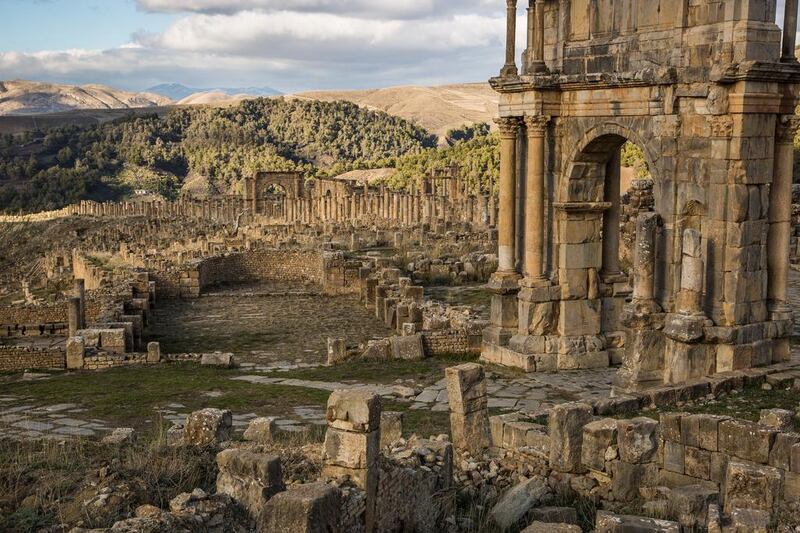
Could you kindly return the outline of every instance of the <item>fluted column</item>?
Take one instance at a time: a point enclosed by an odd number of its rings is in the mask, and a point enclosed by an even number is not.
[[[525,123],[527,128],[528,150],[525,209],[525,274],[530,282],[542,281],[543,277],[544,209],[545,149],[545,135],[550,116],[526,116]]]
[[[506,55],[505,64],[501,71],[500,76],[504,78],[514,78],[518,76],[518,69],[515,62],[516,48],[516,26],[517,0],[507,0],[507,26],[506,49]]]
[[[785,6],[784,27],[782,53],[782,61],[792,62],[797,61],[796,56],[796,38],[797,26],[798,0],[785,0]]]
[[[515,233],[516,201],[517,138],[521,119],[515,117],[498,119],[501,138],[500,200],[500,209],[498,229],[499,257],[499,271],[505,273],[515,273],[515,247],[516,237]]]
[[[773,181],[770,189],[769,226],[767,249],[768,259],[768,298],[775,310],[786,310],[791,230],[791,207],[794,152],[793,140],[800,124],[800,117],[792,116],[781,117],[778,127],[775,152],[775,163]]]

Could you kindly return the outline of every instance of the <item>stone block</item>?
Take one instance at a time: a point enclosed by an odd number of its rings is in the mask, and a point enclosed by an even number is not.
[[[752,509],[770,511],[774,510],[780,499],[783,480],[783,472],[775,468],[731,459],[728,464],[725,478],[724,491],[725,512],[730,513],[737,509]]]
[[[425,359],[425,355],[422,334],[418,334],[406,336],[396,336],[390,337],[391,354],[393,359],[397,359],[413,361],[419,361]]]
[[[327,365],[333,365],[346,360],[348,356],[345,339],[337,338],[329,338],[327,340]]]
[[[789,471],[791,468],[791,458],[792,448],[800,442],[800,434],[796,433],[778,433],[775,438],[769,457],[769,465],[778,468]]]
[[[329,427],[347,431],[364,433],[376,431],[380,428],[381,412],[381,401],[379,396],[372,391],[357,390],[338,390],[333,392],[328,399],[326,417]]]
[[[698,415],[692,415],[697,417],[698,421],[698,428],[697,445],[704,450],[713,451],[718,451],[719,447],[718,432],[719,434],[719,424],[723,421],[729,419],[728,417],[715,415],[703,414]]]
[[[85,342],[83,337],[79,336],[76,336],[68,338],[66,346],[66,368],[69,370],[79,370],[84,367],[85,349]]]
[[[460,451],[465,450],[478,457],[490,444],[490,424],[487,410],[479,410],[467,414],[452,412],[450,414],[450,421],[452,438],[454,447]],[[503,434],[507,429],[504,423]],[[500,443],[504,442],[505,437],[503,436]]]
[[[236,364],[233,354],[229,353],[224,353],[217,352],[211,353],[203,354],[201,358],[201,366],[214,366],[224,368],[234,368]]]
[[[136,438],[136,433],[134,428],[115,428],[112,433],[106,436],[102,439],[102,443],[109,444],[117,446],[131,444],[135,442]]]
[[[581,533],[582,529],[577,525],[565,523],[555,523],[537,520],[530,523],[521,533]]]
[[[797,504],[800,500],[800,474],[789,472],[785,472],[783,495],[784,502],[792,504]]]
[[[161,362],[161,356],[160,343],[156,342],[149,342],[147,346],[147,363],[153,364]]]
[[[371,360],[369,359],[384,360],[390,358],[391,348],[389,339],[379,339],[377,340],[369,340],[364,351],[363,351],[360,358]]]
[[[685,448],[683,444],[672,441],[664,441],[664,468],[669,471],[681,474],[684,474],[685,470]]]
[[[190,446],[212,446],[230,439],[230,435],[232,424],[232,415],[230,411],[211,408],[207,408],[199,411],[192,412],[187,418],[185,425],[183,437],[183,444]]]
[[[275,417],[259,417],[250,421],[247,428],[244,432],[243,436],[245,440],[262,444],[272,443],[276,427],[275,421],[278,419]]]
[[[340,490],[325,483],[320,482],[311,484],[295,485],[271,498],[265,507],[265,526],[264,530],[273,533],[328,533],[340,531],[339,524],[341,513]]]
[[[595,533],[627,533],[631,532],[644,533],[681,533],[681,527],[679,523],[670,521],[639,517],[622,515],[618,515],[605,511],[599,511],[596,516]]]
[[[688,446],[699,447],[700,437],[700,416],[696,415],[686,415],[681,417],[681,431],[682,443]]]
[[[676,412],[665,412],[659,414],[659,420],[662,434],[662,438],[666,441],[677,443],[682,443],[681,428],[681,420],[683,416],[689,416],[688,414]]]
[[[487,408],[487,386],[483,366],[475,363],[469,363],[445,369],[445,373],[449,403],[451,412],[467,413]]]
[[[546,506],[536,508],[531,511],[530,516],[532,520],[549,524],[552,526],[567,524],[578,525],[578,518],[576,509],[572,507],[558,507]],[[559,531],[557,529],[549,531]]]
[[[651,418],[640,417],[629,420],[623,420],[618,422],[618,442],[620,458],[622,461],[634,464],[651,462],[655,460],[657,455],[659,442],[658,431],[659,423]]]
[[[380,424],[380,446],[382,449],[396,442],[402,438],[404,413],[400,412],[386,411],[381,413]]]
[[[519,483],[504,494],[491,510],[488,517],[501,531],[505,531],[515,526],[526,516],[529,511],[550,494],[550,489],[545,479],[536,477]]]
[[[227,494],[243,507],[253,519],[259,522],[263,521],[266,504],[271,497],[285,489],[283,481],[280,458],[276,456],[270,456],[239,449],[228,449],[219,453],[216,458],[219,471],[216,482],[216,490],[218,494]]]
[[[591,422],[585,425],[583,429],[583,440],[581,454],[583,465],[593,470],[604,472],[606,462],[617,458],[618,453],[617,444],[617,421],[609,418]]]
[[[726,533],[768,533],[771,520],[771,513],[765,510],[743,509],[735,509],[731,514],[729,527],[725,529]]]
[[[760,412],[759,424],[774,430],[783,432],[792,431],[794,428],[794,413],[791,411],[783,409],[765,409]]]
[[[754,423],[738,420],[726,420],[719,423],[719,451],[735,457],[761,464],[766,464],[769,460],[769,455],[776,432]]]
[[[579,473],[585,470],[582,465],[582,451],[583,427],[591,421],[593,413],[592,407],[588,404],[573,402],[555,406],[551,411],[549,418],[550,456],[550,465],[555,471]]]
[[[668,497],[668,509],[670,517],[677,521],[687,531],[694,531],[705,527],[707,523],[709,507],[719,503],[719,492],[697,485],[692,486],[680,487],[671,490]]]
[[[326,433],[323,451],[323,464],[352,469],[360,469],[365,470],[373,467],[378,457],[380,449],[380,438],[379,431],[373,431],[366,433],[357,433],[329,427]]]
[[[686,446],[685,449],[685,475],[704,480],[710,480],[711,456],[712,452],[698,448]]]

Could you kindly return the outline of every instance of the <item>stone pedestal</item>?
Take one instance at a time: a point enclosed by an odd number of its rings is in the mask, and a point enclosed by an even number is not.
[[[507,345],[512,336],[518,332],[518,308],[517,295],[519,291],[519,284],[520,276],[514,272],[508,273],[499,272],[494,274],[487,287],[492,294],[491,301],[491,310],[490,325],[484,332],[484,342],[500,346]]]
[[[481,365],[471,363],[449,368],[445,370],[450,411],[451,430],[454,447],[461,451],[467,451],[475,457],[480,457],[489,446],[488,394],[484,370]]]

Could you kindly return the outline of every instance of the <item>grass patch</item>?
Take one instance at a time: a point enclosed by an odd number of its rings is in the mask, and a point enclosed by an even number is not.
[[[397,380],[415,380],[419,386],[426,386],[444,378],[444,368],[468,362],[474,362],[478,360],[478,355],[447,355],[428,358],[421,361],[387,360],[355,360],[328,367],[320,367],[294,370],[286,372],[273,373],[272,376],[306,380],[313,380],[333,382],[356,381],[375,384],[384,384],[391,383]]]
[[[266,416],[281,415],[298,406],[325,406],[329,395],[327,391],[298,387],[255,384],[230,379],[243,374],[239,371],[205,367],[191,363],[170,363],[156,368],[139,366],[123,367],[101,372],[82,372],[58,375],[42,381],[8,383],[2,386],[2,393],[23,396],[29,401],[49,404],[74,403],[88,410],[82,417],[104,419],[115,424],[141,428],[156,416],[154,409],[170,403],[181,403],[191,410],[209,407],[228,409],[238,413],[252,412]],[[222,396],[213,398],[200,393],[212,390],[222,392]]]
[[[750,386],[736,392],[714,399],[697,401],[682,405],[660,406],[653,410],[642,410],[631,412],[621,413],[618,418],[634,418],[639,416],[656,417],[662,412],[684,412],[694,414],[707,414],[727,416],[755,422],[759,420],[761,410],[778,408],[796,412],[800,406],[800,396],[797,391],[784,389],[763,390],[760,386]]]
[[[384,400],[382,406],[384,411],[398,411],[404,413],[403,430],[404,437],[408,437],[415,434],[422,438],[426,438],[443,434],[450,434],[450,425],[449,412],[435,412],[427,409],[415,410],[409,409],[409,404]]]

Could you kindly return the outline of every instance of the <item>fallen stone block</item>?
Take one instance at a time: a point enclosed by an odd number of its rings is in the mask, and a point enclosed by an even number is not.
[[[183,435],[182,444],[189,446],[203,446],[216,445],[222,442],[230,439],[230,433],[232,425],[232,415],[230,411],[211,408],[201,410],[191,413],[187,418]]]
[[[339,490],[324,483],[314,483],[292,486],[286,491],[278,494],[270,499],[265,508],[265,531],[272,533],[336,533],[340,531],[339,524],[341,510]]]
[[[105,436],[102,440],[103,444],[119,445],[132,444],[136,439],[136,434],[134,428],[115,428],[110,435]]]
[[[691,531],[705,527],[708,519],[708,510],[710,505],[717,505],[719,501],[719,491],[710,490],[699,485],[692,485],[683,487],[676,487],[669,492],[668,501],[669,516],[678,522],[685,528]]]
[[[229,449],[221,452],[215,457],[219,470],[216,482],[216,490],[218,494],[227,494],[241,505],[256,522],[261,522],[267,501],[273,496],[285,489],[283,481],[280,458],[238,449]]]
[[[648,418],[641,417],[630,420],[621,420],[618,424],[618,441],[620,460],[634,464],[651,462],[655,460],[658,449],[658,421]]]
[[[794,412],[783,409],[765,409],[760,412],[759,424],[768,428],[783,432],[788,432],[794,430]]]
[[[402,433],[404,413],[398,412],[385,411],[381,413],[380,428],[380,447],[383,449],[398,441],[402,438]]]
[[[534,521],[520,533],[581,533],[582,529],[576,525],[565,523],[554,523],[539,521]]]
[[[771,511],[776,508],[780,498],[783,479],[783,472],[777,468],[734,460],[729,460],[725,478],[725,512],[730,513],[737,509],[749,509]]]
[[[225,368],[234,368],[236,365],[233,354],[229,353],[218,353],[203,354],[201,358],[201,366],[213,366]]]
[[[354,432],[369,432],[379,430],[381,418],[381,398],[372,391],[357,390],[338,390],[333,392],[328,399],[326,414],[328,425],[333,428]]]
[[[546,506],[536,508],[532,510],[530,515],[533,520],[544,523],[549,523],[554,525],[561,524],[569,524],[578,525],[578,518],[576,509],[572,507],[560,507]]]
[[[273,441],[276,426],[274,421],[278,420],[274,417],[260,417],[251,420],[247,428],[244,432],[243,436],[245,440],[262,444],[267,444]]]
[[[647,518],[623,515],[618,515],[605,511],[599,511],[596,516],[595,533],[630,533],[635,531],[637,533],[681,533],[681,526],[676,522]]]
[[[557,471],[579,473],[583,471],[582,458],[583,427],[591,421],[593,412],[592,407],[585,403],[572,402],[555,406],[551,411],[549,418],[550,454],[550,466]]]
[[[491,510],[489,516],[491,521],[501,530],[506,530],[515,526],[526,516],[528,512],[546,497],[551,491],[545,479],[536,477],[522,482],[517,485],[504,494]]]

